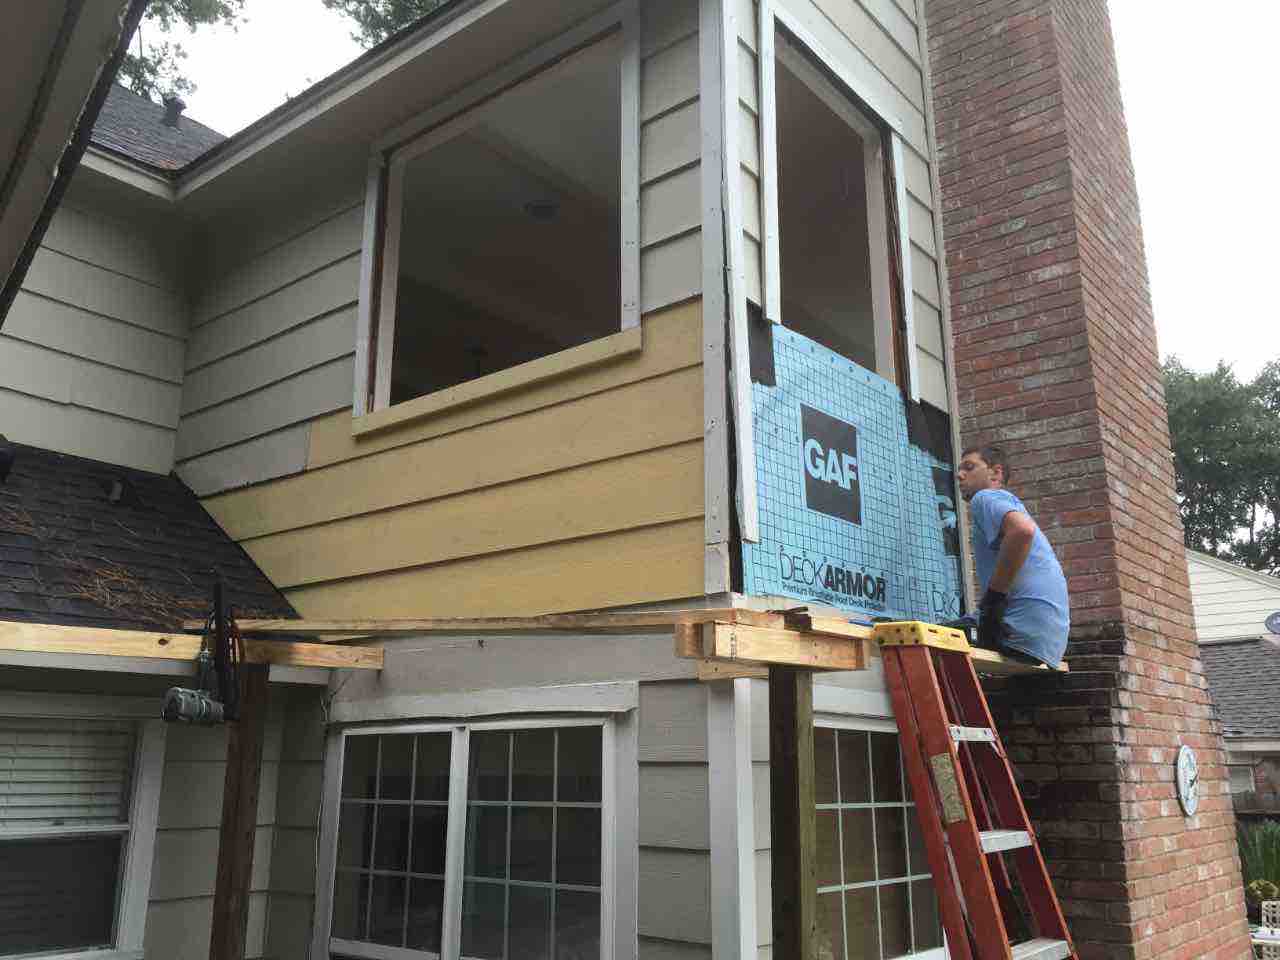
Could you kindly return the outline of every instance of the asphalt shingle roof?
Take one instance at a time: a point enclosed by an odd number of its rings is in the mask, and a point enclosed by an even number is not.
[[[192,492],[178,479],[15,444],[16,458],[6,481],[0,485],[0,620],[137,629],[175,629],[183,619],[202,619],[210,608],[214,578],[222,578],[226,599],[239,616],[295,617],[288,603],[246,554],[209,516]],[[118,502],[111,502],[112,487],[119,489]]]
[[[1202,644],[1201,653],[1211,693],[1222,721],[1224,735],[1239,737],[1280,737],[1280,643],[1267,637],[1245,640]]]
[[[216,131],[186,116],[180,116],[176,127],[163,124],[164,107],[136,94],[119,84],[113,84],[98,116],[91,137],[93,143],[154,167],[169,171],[180,169],[227,138]]]

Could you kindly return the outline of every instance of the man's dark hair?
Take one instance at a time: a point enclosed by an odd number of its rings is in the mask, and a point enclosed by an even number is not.
[[[1010,463],[1005,453],[1001,447],[993,445],[977,445],[967,447],[961,452],[961,457],[971,454],[978,454],[990,469],[998,465],[1003,466],[1003,480],[1007,485],[1012,472]]]

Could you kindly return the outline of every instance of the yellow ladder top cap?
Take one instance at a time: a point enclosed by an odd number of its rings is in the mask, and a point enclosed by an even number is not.
[[[873,637],[879,646],[927,646],[967,654],[971,652],[971,647],[963,631],[921,621],[899,621],[874,624]]]

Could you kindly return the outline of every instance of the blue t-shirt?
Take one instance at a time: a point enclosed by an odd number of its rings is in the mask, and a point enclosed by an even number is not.
[[[1037,525],[1029,554],[1008,590],[1009,601],[1004,619],[1008,634],[1003,643],[1053,666],[1059,663],[1066,647],[1069,624],[1069,605],[1065,577],[1050,544]],[[974,530],[973,543],[978,576],[984,593],[991,579],[1002,540],[1001,529],[1006,514],[1013,511],[1027,513],[1026,508],[1016,496],[1004,489],[986,489],[975,494],[969,504]]]

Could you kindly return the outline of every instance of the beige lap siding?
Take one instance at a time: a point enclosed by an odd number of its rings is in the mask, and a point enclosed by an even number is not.
[[[156,472],[166,472],[172,467],[188,318],[178,253],[166,226],[140,214],[122,214],[74,191],[55,215],[0,332],[0,433],[18,442]]]

